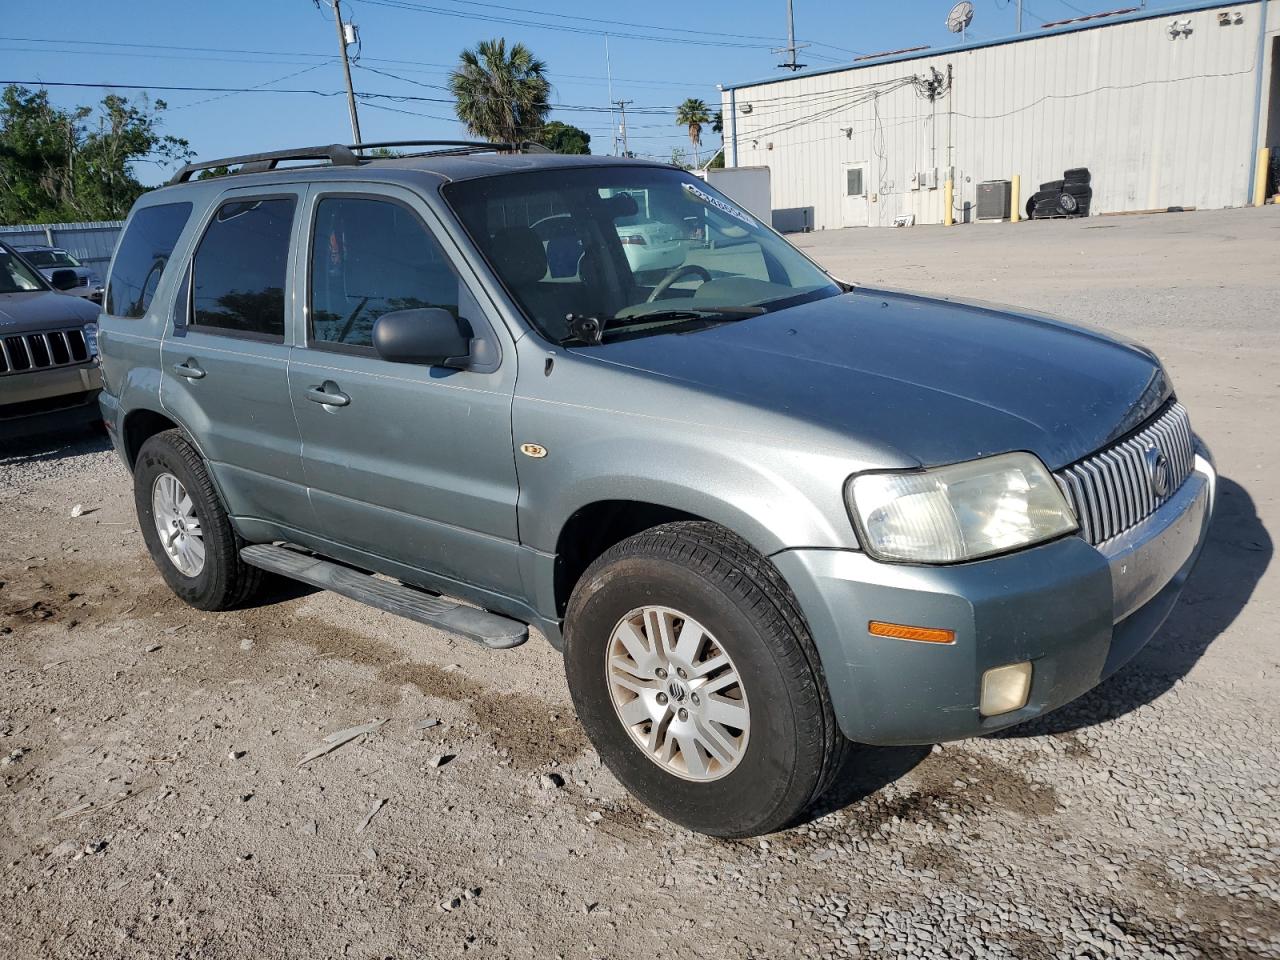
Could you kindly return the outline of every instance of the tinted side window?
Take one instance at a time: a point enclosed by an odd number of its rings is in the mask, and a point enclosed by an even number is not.
[[[311,339],[313,343],[371,347],[373,323],[386,312],[438,306],[458,315],[459,281],[436,242],[416,215],[396,202],[359,198],[325,198],[318,203],[312,245],[311,296]]]
[[[113,317],[140,318],[146,313],[179,236],[189,219],[192,209],[192,203],[183,202],[152,206],[138,210],[129,224],[119,244],[106,292],[105,312]]]
[[[282,339],[284,334],[285,290],[290,233],[295,201],[288,199],[239,200],[223,203],[207,229],[193,260],[192,297],[192,325]]]

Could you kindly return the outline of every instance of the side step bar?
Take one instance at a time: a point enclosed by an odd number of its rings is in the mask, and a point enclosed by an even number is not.
[[[528,639],[528,626],[497,614],[456,603],[425,591],[386,581],[345,566],[277,545],[257,544],[244,547],[240,552],[241,559],[252,566],[310,584],[377,608],[472,640],[492,648],[504,649],[520,645]]]

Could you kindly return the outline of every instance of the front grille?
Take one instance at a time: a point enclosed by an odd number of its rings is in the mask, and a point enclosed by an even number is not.
[[[86,362],[91,358],[83,330],[78,328],[64,330],[0,337],[0,376],[30,372],[42,369],[68,366]]]
[[[86,275],[79,276],[78,285],[83,287],[87,287],[89,283],[89,277]]]
[[[1194,442],[1187,411],[1174,401],[1164,411],[1131,436],[1057,472],[1055,477],[1079,519],[1082,536],[1092,544],[1098,545],[1120,534],[1149,516],[1174,494],[1191,473],[1194,459]],[[1151,449],[1167,458],[1169,482],[1163,495],[1156,494],[1148,453]]]

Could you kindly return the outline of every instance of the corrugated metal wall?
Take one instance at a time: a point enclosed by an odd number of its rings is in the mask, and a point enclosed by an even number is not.
[[[1021,175],[1023,204],[1042,181],[1060,179],[1065,168],[1088,167],[1093,174],[1093,213],[1187,206],[1218,208],[1246,203],[1252,167],[1252,131],[1260,7],[1250,3],[1154,18],[735,89],[737,166],[770,166],[774,208],[812,207],[814,228],[890,224],[900,214],[915,214],[917,222],[937,223],[943,220],[943,184],[954,166],[956,221],[973,218],[978,182]],[[931,103],[907,80],[951,70],[951,92]],[[866,200],[846,197],[846,170],[849,163],[865,165]],[[1191,32],[1171,40],[1170,23],[1187,20]],[[1219,25],[1218,10],[1243,16],[1242,24]],[[938,172],[913,189],[912,174]],[[725,91],[722,107],[729,116],[730,92]]]
[[[35,225],[0,226],[0,240],[14,246],[27,245],[50,245],[64,249],[86,266],[96,267],[103,280],[125,221],[94,222]]]

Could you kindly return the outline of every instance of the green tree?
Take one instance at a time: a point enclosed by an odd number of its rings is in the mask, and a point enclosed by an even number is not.
[[[711,122],[712,118],[707,104],[703,100],[695,98],[688,98],[676,108],[676,125],[687,127],[689,138],[694,154],[694,165],[698,165],[699,156],[698,152],[701,145],[701,134],[703,125]]]
[[[559,121],[550,121],[543,126],[537,138],[538,142],[557,153],[566,154],[589,154],[591,135],[579,128]]]
[[[508,52],[505,39],[499,38],[480,42],[475,48],[462,51],[458,66],[450,73],[449,86],[456,100],[455,108],[457,115],[471,134],[496,142],[516,143],[537,138],[549,112],[550,84],[545,75],[546,65],[521,43],[514,43]]]
[[[134,102],[114,94],[106,96],[96,107],[59,108],[50,103],[47,92],[9,84],[0,95],[0,222],[14,223],[122,219],[135,199],[146,189],[133,172],[134,165],[145,160],[171,164],[189,159],[191,153],[186,140],[161,133],[160,115],[167,105],[159,99],[152,104],[145,96]]]

